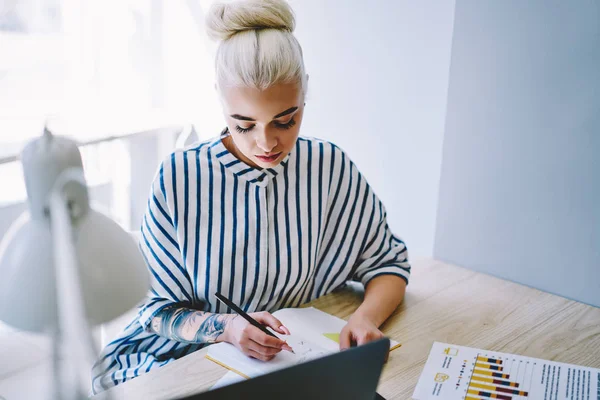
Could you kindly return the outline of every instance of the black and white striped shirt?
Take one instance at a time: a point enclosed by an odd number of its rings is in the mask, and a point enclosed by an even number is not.
[[[300,137],[290,154],[277,167],[261,170],[250,167],[237,159],[226,149],[220,137],[176,152],[162,163],[153,184],[142,226],[141,248],[151,275],[152,286],[148,297],[134,320],[103,352],[93,371],[93,391],[97,392],[135,377],[201,348],[205,344],[184,344],[160,337],[147,329],[152,319],[163,307],[177,303],[190,308],[219,313],[229,313],[229,309],[215,299],[214,292],[221,292],[248,312],[295,307],[324,295],[352,280],[365,283],[377,276],[389,274],[408,280],[410,273],[405,244],[392,233],[387,225],[385,208],[353,163],[341,149],[327,141]]]

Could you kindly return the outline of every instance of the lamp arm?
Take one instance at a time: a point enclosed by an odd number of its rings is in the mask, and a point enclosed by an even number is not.
[[[73,225],[77,223],[78,219],[84,217],[89,209],[87,202],[87,188],[83,175],[83,171],[79,168],[65,170],[58,178],[50,195],[49,204],[52,238],[53,242],[58,322],[58,346],[61,354],[54,354],[60,359],[55,360],[59,365],[59,376],[56,384],[60,385],[57,391],[62,399],[80,399],[89,397],[83,391],[82,387],[84,380],[82,372],[89,369],[81,367],[83,361],[88,368],[94,362],[97,354],[88,321],[85,312],[73,233]]]

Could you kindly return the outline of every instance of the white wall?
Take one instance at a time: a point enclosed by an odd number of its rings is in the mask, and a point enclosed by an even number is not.
[[[499,1],[457,0],[452,61],[435,252],[437,258],[600,307],[600,3],[535,0],[507,0]]]
[[[438,192],[454,12],[454,1],[336,0],[290,0],[297,16],[297,36],[302,46],[310,79],[306,113],[301,133],[333,141],[347,151],[386,205],[390,226],[394,232],[405,240],[411,256],[432,256]]]

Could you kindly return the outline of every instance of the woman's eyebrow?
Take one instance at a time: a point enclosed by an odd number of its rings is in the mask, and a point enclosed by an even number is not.
[[[294,106],[274,116],[273,119],[276,119],[292,113],[296,111],[299,108],[296,106]],[[255,121],[255,119],[237,114],[233,114],[229,117],[239,120],[246,121]]]
[[[273,119],[276,119],[292,113],[296,111],[299,108],[296,106],[294,107],[292,107],[274,116]]]
[[[242,116],[238,114],[233,114],[229,117],[239,120],[248,121],[255,121],[255,119],[248,117]]]

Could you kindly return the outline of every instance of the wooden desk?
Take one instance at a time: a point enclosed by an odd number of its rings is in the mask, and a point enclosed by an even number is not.
[[[433,260],[414,261],[412,277],[404,302],[382,327],[384,334],[402,343],[402,347],[392,352],[383,373],[378,392],[388,399],[410,399],[428,355],[433,342],[438,341],[571,363],[600,368],[600,309],[486,275]],[[179,397],[207,390],[226,373],[225,369],[204,358],[207,350],[202,350],[110,390],[116,398],[139,399],[162,399]],[[326,312],[347,319],[359,305],[362,299],[362,289],[348,288],[316,300],[311,305]]]

